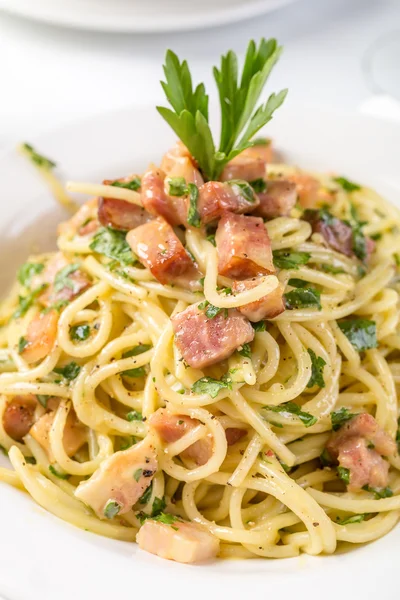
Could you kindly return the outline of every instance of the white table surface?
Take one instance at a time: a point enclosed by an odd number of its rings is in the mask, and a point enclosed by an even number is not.
[[[290,104],[317,104],[332,108],[354,110],[371,95],[372,91],[363,70],[363,60],[374,41],[381,36],[400,29],[400,0],[299,0],[294,3],[266,15],[237,24],[200,31],[149,35],[90,33],[39,24],[0,13],[0,148],[22,139],[33,141],[38,133],[90,115],[135,104],[145,104],[163,101],[159,80],[162,74],[161,66],[166,48],[171,48],[188,59],[196,80],[204,80],[209,88],[214,88],[210,66],[217,62],[221,53],[230,48],[242,53],[249,39],[275,35],[285,46],[284,54],[271,79],[269,91],[290,87]]]

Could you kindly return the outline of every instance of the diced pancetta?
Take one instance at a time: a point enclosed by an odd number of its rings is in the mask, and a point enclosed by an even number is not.
[[[221,181],[225,181],[238,179],[247,181],[248,183],[265,177],[266,169],[266,161],[260,154],[255,152],[251,153],[244,151],[229,162],[224,168],[220,177]]]
[[[283,299],[284,285],[280,283],[275,290],[274,290],[269,294],[256,301],[237,307],[240,312],[252,322],[257,322],[266,319],[271,319],[282,313],[285,309],[285,305]],[[254,288],[261,284],[266,279],[263,277],[259,277],[250,279],[242,281],[234,281],[232,285],[232,291],[234,295]]]
[[[87,442],[87,436],[86,427],[78,420],[74,412],[70,411],[67,418],[64,430],[63,441],[64,450],[69,457],[74,456],[77,451]],[[55,411],[51,410],[43,415],[34,423],[29,432],[32,437],[41,445],[48,455],[50,462],[54,462],[54,458],[51,449],[49,435],[55,416]]]
[[[200,187],[204,182],[195,162],[189,151],[183,143],[179,141],[164,155],[161,164],[161,170],[165,172],[169,178],[183,177],[187,183],[193,183],[197,186]]]
[[[37,314],[29,324],[25,336],[26,344],[21,353],[22,358],[29,363],[33,363],[43,359],[50,353],[55,343],[57,336],[57,328],[59,313],[54,309],[47,312]]]
[[[267,188],[265,192],[258,193],[260,203],[254,212],[255,215],[269,219],[284,216],[288,216],[296,203],[297,197],[296,185],[292,182],[283,180],[269,180],[266,182]]]
[[[199,525],[176,519],[170,524],[165,523],[151,519],[147,519],[140,529],[136,537],[136,541],[141,549],[163,558],[172,560],[183,563],[192,563],[204,561],[216,557],[219,552],[219,542],[218,538]]]
[[[240,185],[223,182],[210,181],[201,186],[199,190],[198,209],[202,223],[207,224],[219,219],[225,211],[229,211],[233,213],[239,214],[251,212],[257,208],[259,204],[258,196],[250,188],[250,195],[244,193]]]
[[[13,397],[8,401],[3,414],[3,426],[6,433],[13,439],[20,442],[24,436],[27,435],[34,422],[34,415],[37,404],[37,400],[34,395],[28,394],[30,395],[18,395]]]
[[[77,234],[81,236],[87,235],[95,231],[99,227],[99,223],[97,219],[97,212],[98,200],[96,197],[90,199],[82,205],[76,213],[67,221],[63,222],[58,225],[57,231],[59,235],[72,235]]]
[[[199,304],[189,306],[183,311],[174,315],[171,319],[175,335],[175,342],[187,364],[195,368],[203,368],[219,362],[227,358],[240,346],[253,340],[254,336],[254,331],[248,320],[235,309],[223,310],[212,318],[207,317],[204,310],[199,308]]]
[[[148,437],[126,450],[117,452],[103,461],[101,465],[87,481],[81,482],[75,492],[75,496],[92,508],[99,518],[109,518],[114,515],[128,512],[149,486],[156,472],[158,465],[156,450],[151,438]],[[111,504],[116,508],[111,513],[106,509]]]
[[[201,275],[172,228],[163,218],[158,218],[129,232],[127,236],[127,241],[134,252],[142,264],[149,269],[155,278],[163,284],[174,283],[179,283],[183,281],[198,280]]]
[[[273,162],[273,145],[271,140],[265,139],[263,143],[257,143],[249,148],[248,148],[241,153],[241,155],[259,158],[261,158],[268,164]]]
[[[70,301],[91,286],[91,281],[84,271],[78,268],[67,275],[68,282],[61,287],[56,280],[57,275],[65,268],[72,264],[59,252],[54,255],[47,264],[45,270],[39,275],[35,277],[32,281],[31,287],[33,288],[46,283],[47,287],[39,297],[39,301],[43,306],[48,307],[64,301]]]
[[[272,255],[271,243],[262,218],[224,213],[219,222],[215,238],[218,255],[218,268],[219,274],[236,279],[245,279],[260,275],[270,274],[275,272]]]
[[[320,182],[317,179],[306,173],[300,172],[296,172],[294,173],[285,175],[285,180],[294,183],[296,186],[297,196],[301,206],[306,209],[314,209],[326,204],[332,204],[335,196],[321,186]]]
[[[347,488],[351,491],[356,491],[367,485],[378,488],[387,486],[389,463],[382,458],[396,454],[396,443],[377,423],[374,417],[366,413],[360,413],[348,421],[337,431],[332,434],[326,446],[329,453],[333,458],[338,460],[340,466],[350,470],[350,482]]]
[[[101,224],[107,227],[111,227],[115,229],[126,231],[133,229],[151,220],[151,215],[143,208],[139,206],[123,200],[110,198],[99,198],[98,218]]]
[[[141,195],[143,206],[151,215],[163,217],[170,225],[187,224],[188,204],[188,200],[187,195],[179,196],[170,196],[165,189],[166,181],[166,174],[161,170],[153,166],[143,175],[142,180]]]

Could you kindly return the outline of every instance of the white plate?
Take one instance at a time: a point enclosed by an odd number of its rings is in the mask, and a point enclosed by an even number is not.
[[[37,20],[74,28],[101,31],[148,32],[186,30],[219,25],[239,21],[265,13],[294,1],[295,0],[0,0],[0,7],[12,13]]]
[[[349,552],[327,557],[302,556],[296,559],[278,560],[222,561],[200,566],[186,566],[162,560],[141,551],[133,544],[112,541],[77,529],[46,513],[28,497],[4,484],[0,484],[0,594],[12,600],[109,600],[113,598],[138,598],[170,600],[185,598],[225,598],[229,599],[260,598],[323,600],[352,599],[374,600],[378,597],[392,597],[398,578],[397,558],[400,541],[400,527],[376,543],[356,548]],[[400,177],[398,158],[400,143],[400,126],[368,117],[328,114],[313,110],[303,110],[293,113],[287,107],[282,109],[267,130],[288,159],[304,167],[336,171],[353,179],[373,185],[394,202],[400,202]],[[67,177],[94,181],[139,171],[152,160],[156,161],[174,138],[153,109],[145,108],[107,114],[31,141],[45,154],[59,161]],[[54,241],[54,225],[63,215],[28,164],[13,151],[0,158],[2,181],[0,240],[0,284],[1,290],[35,243],[39,249],[50,248]]]

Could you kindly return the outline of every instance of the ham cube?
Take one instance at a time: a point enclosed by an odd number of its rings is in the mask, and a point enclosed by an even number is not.
[[[247,279],[255,276],[275,273],[273,262],[271,243],[262,218],[231,214],[227,212],[222,217],[219,222],[216,234],[216,243],[218,255],[218,268],[219,274],[236,279]]]
[[[262,159],[268,164],[273,162],[273,145],[271,140],[265,138],[265,143],[256,143],[255,145],[248,148],[241,153],[241,156],[248,156]]]
[[[96,217],[96,213],[98,204],[98,198],[91,198],[80,207],[79,209],[68,221],[62,222],[58,225],[57,231],[59,235],[74,235],[77,233],[81,236],[87,235],[94,232],[99,227],[99,223]]]
[[[167,524],[162,522],[151,519],[147,519],[140,529],[136,537],[136,541],[141,549],[163,558],[183,563],[192,563],[204,561],[216,557],[219,552],[219,542],[218,538],[197,524],[175,519],[171,515],[171,523]]]
[[[22,441],[23,437],[28,434],[34,422],[34,415],[37,404],[36,396],[30,395],[20,395],[12,397],[7,403],[6,407],[3,414],[3,427],[8,436],[17,441]]]
[[[298,198],[300,205],[307,210],[308,208],[312,209],[320,207],[325,204],[332,204],[335,197],[322,187],[320,183],[317,179],[306,173],[298,172],[284,176],[286,180],[295,184]]]
[[[253,340],[254,336],[254,331],[248,320],[235,309],[230,309],[227,313],[223,310],[213,318],[208,318],[203,310],[197,304],[190,306],[183,311],[175,315],[171,319],[175,335],[175,342],[187,364],[195,368],[201,369],[219,362],[227,358],[240,346]]]
[[[251,153],[244,151],[229,162],[224,168],[221,175],[221,181],[225,181],[239,179],[251,182],[265,177],[266,169],[266,160],[256,152]]]
[[[67,418],[64,430],[63,439],[64,450],[69,457],[74,456],[77,451],[86,443],[87,439],[86,427],[78,420],[74,412],[70,411]],[[48,455],[50,462],[55,462],[51,450],[49,435],[56,413],[52,410],[41,417],[34,423],[29,432],[32,437],[41,445]]]
[[[187,223],[188,205],[188,200],[187,196],[170,196],[165,190],[165,183],[166,175],[162,170],[152,167],[142,176],[141,197],[143,206],[151,215],[163,217],[169,224],[173,226]]]
[[[27,343],[21,353],[22,358],[29,363],[34,363],[45,358],[51,351],[55,343],[57,336],[57,328],[59,315],[57,310],[53,309],[46,313],[38,313],[30,323],[29,323],[25,337]]]
[[[102,462],[100,466],[88,480],[81,482],[75,492],[75,496],[93,509],[99,518],[111,518],[117,514],[122,514],[128,512],[149,486],[158,468],[157,454],[152,440],[148,437],[126,450],[116,452]]]
[[[202,223],[207,224],[220,218],[225,211],[229,211],[233,213],[239,214],[251,212],[259,206],[259,199],[250,186],[247,195],[241,186],[236,183],[232,184],[214,181],[210,181],[201,186],[199,190],[198,210],[201,217]]]
[[[285,309],[285,305],[283,299],[284,285],[279,283],[278,287],[269,294],[256,301],[244,305],[237,308],[243,315],[253,322],[257,322],[266,319],[271,319],[282,313]],[[260,277],[241,281],[234,281],[232,285],[232,291],[234,295],[254,288],[263,283],[265,277]]]
[[[101,224],[106,227],[111,227],[118,230],[127,231],[135,228],[151,220],[151,215],[143,208],[139,206],[123,200],[110,198],[99,198],[98,217]]]
[[[179,239],[170,225],[163,218],[157,218],[129,232],[127,236],[127,241],[134,252],[142,264],[150,270],[153,275],[160,283],[165,284],[178,282],[183,275],[191,274],[195,279],[198,273],[194,264]]]
[[[296,185],[291,182],[283,180],[268,180],[266,192],[258,193],[260,203],[259,207],[255,210],[255,214],[264,218],[270,219],[282,216],[288,216],[296,203],[297,197]]]
[[[161,163],[161,170],[165,172],[170,178],[183,177],[187,183],[193,183],[199,187],[204,183],[204,181],[190,152],[182,142],[178,141],[164,156]]]

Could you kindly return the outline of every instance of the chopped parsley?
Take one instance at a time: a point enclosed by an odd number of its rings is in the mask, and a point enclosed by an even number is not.
[[[143,421],[143,416],[141,412],[134,410],[131,411],[126,414],[126,418],[129,422],[136,421]]]
[[[215,234],[209,234],[208,236],[207,234],[206,240],[211,243],[215,248],[216,246]]]
[[[383,234],[380,232],[381,233],[377,233],[370,235],[370,238],[375,241],[380,241],[378,240],[382,239]]]
[[[323,372],[325,364],[326,366],[326,361],[321,357],[316,355],[312,349],[308,348],[308,352],[310,356],[312,363],[312,371],[311,376],[307,385],[307,388],[312,388],[315,384],[321,388],[325,387],[325,382],[323,376]]]
[[[77,271],[80,265],[77,263],[67,265],[58,272],[57,273],[54,280],[54,288],[55,292],[59,292],[65,288],[68,288],[74,290],[75,286],[74,281],[70,277],[70,275]]]
[[[135,471],[133,476],[136,481],[137,483],[142,476],[143,474],[143,469],[141,468],[140,468]]]
[[[36,396],[39,403],[46,409],[47,409],[48,399],[52,396],[47,395],[37,394]]]
[[[19,296],[18,307],[11,317],[16,319],[24,316],[29,309],[33,304],[36,299],[44,290],[47,286],[47,284],[43,284],[25,296]]]
[[[337,521],[337,524],[344,526],[345,525],[359,523],[363,522],[367,516],[370,516],[367,514],[356,514]]]
[[[19,339],[18,344],[18,353],[21,354],[29,343],[28,341],[25,337],[21,336]]]
[[[350,483],[350,470],[346,468],[339,466],[337,468],[337,473],[340,479],[347,485]]]
[[[248,202],[252,204],[256,202],[256,197],[252,185],[246,181],[237,179],[239,180],[230,180],[226,182],[231,186],[235,193],[241,196]]]
[[[237,351],[240,355],[246,358],[251,358],[251,349],[250,344],[246,343],[243,343],[241,349]]]
[[[27,262],[20,267],[17,273],[18,282],[25,287],[29,287],[33,277],[38,274],[42,272],[44,268],[44,263],[33,263]]]
[[[122,354],[122,358],[126,358],[139,355],[149,350],[152,346],[148,344],[138,344],[138,345],[127,351]]]
[[[198,203],[199,191],[196,185],[192,183],[188,183],[189,201],[189,205],[188,214],[187,221],[188,219],[188,224],[194,227],[198,228],[201,226],[201,222],[200,215],[198,211]]]
[[[49,465],[49,470],[52,475],[60,479],[65,480],[69,479],[70,475],[67,473],[63,473],[56,470],[53,465]]]
[[[127,189],[134,191],[137,191],[141,186],[141,182],[140,178],[136,176],[132,180],[124,182],[122,181],[115,181],[109,185],[116,187]]]
[[[341,186],[344,191],[349,192],[357,191],[361,189],[360,185],[353,182],[344,177],[337,177],[332,179]]]
[[[375,498],[375,499],[379,499],[388,498],[393,496],[393,492],[390,487],[380,488],[376,488],[370,487],[367,483],[362,489],[369,492],[374,494]]]
[[[331,422],[333,431],[337,431],[344,423],[352,419],[357,414],[350,413],[349,409],[345,408],[346,407],[341,407],[340,409],[331,413]]]
[[[376,323],[370,320],[359,318],[354,318],[341,321],[338,321],[338,325],[341,330],[349,340],[355,349],[359,352],[361,352],[371,348],[376,348],[378,344],[377,339],[377,334]]]
[[[262,407],[266,410],[284,415],[289,414],[296,415],[307,428],[313,425],[317,422],[317,418],[307,412],[301,410],[301,408],[294,402],[290,401],[283,404],[276,406],[270,406],[270,405]]]
[[[327,264],[322,264],[321,266],[322,270],[326,272],[327,273],[338,274],[345,273],[344,269]]]
[[[206,393],[212,398],[216,398],[219,392],[223,389],[232,389],[232,380],[229,374],[225,374],[220,380],[209,377],[203,377],[194,383],[191,388],[192,392],[200,394]]]
[[[312,287],[308,287],[306,288],[300,288],[296,289],[284,294],[285,304],[288,310],[304,308],[316,308],[321,311],[321,303],[320,299],[321,293],[320,291]]]
[[[109,500],[106,505],[104,509],[104,515],[107,519],[111,519],[115,517],[119,513],[121,509],[121,505],[117,502],[112,500]]]
[[[75,362],[73,361],[62,367],[60,367],[54,368],[54,372],[61,375],[66,379],[70,381],[74,380],[79,374],[81,369],[81,367]]]
[[[135,368],[126,370],[122,372],[122,375],[125,376],[133,378],[138,378],[146,376],[147,372],[146,367],[143,366]]]
[[[396,266],[400,267],[400,254],[396,253],[393,255],[395,262]]]
[[[288,284],[296,288],[304,288],[308,286],[309,284],[310,283],[301,279],[295,278],[291,278],[290,280],[289,278]]]
[[[109,228],[101,228],[95,235],[89,247],[95,252],[117,261],[125,266],[131,265],[137,260],[126,240],[126,233]]]
[[[255,332],[262,332],[266,331],[266,322],[264,321],[260,321],[256,322],[251,322],[251,324]]]
[[[333,458],[330,454],[328,450],[325,447],[323,451],[320,455],[320,460],[323,467],[332,466],[332,465],[334,462]]]
[[[8,452],[5,448],[5,447],[0,444],[0,451],[4,456],[8,456]]]
[[[71,339],[75,341],[83,341],[87,339],[89,337],[90,333],[90,326],[88,325],[79,325],[71,327],[70,334]]]
[[[151,497],[153,486],[153,482],[151,482],[147,489],[145,491],[139,499],[139,504],[147,504],[149,501]]]
[[[267,184],[265,180],[261,178],[249,182],[255,192],[258,193],[262,193],[266,191],[267,189]]]
[[[125,450],[131,447],[138,442],[134,436],[127,436],[122,439],[120,443],[119,448],[121,451]]]
[[[27,143],[23,143],[22,148],[29,156],[32,162],[39,167],[44,168],[42,169],[50,170],[56,167],[56,163],[48,158],[45,157],[37,152],[31,145]]]
[[[198,309],[202,310],[206,309],[204,314],[208,317],[206,318],[212,319],[216,317],[221,311],[225,311],[225,319],[227,316],[227,309],[224,309],[220,307],[217,307],[211,304],[206,300],[202,302],[198,305]]]
[[[304,252],[299,252],[287,250],[277,250],[273,252],[273,261],[276,268],[283,269],[298,269],[302,265],[307,264],[311,258],[311,254]]]
[[[183,177],[168,178],[169,190],[169,195],[179,197],[185,195],[188,191],[188,187],[186,181]]]

